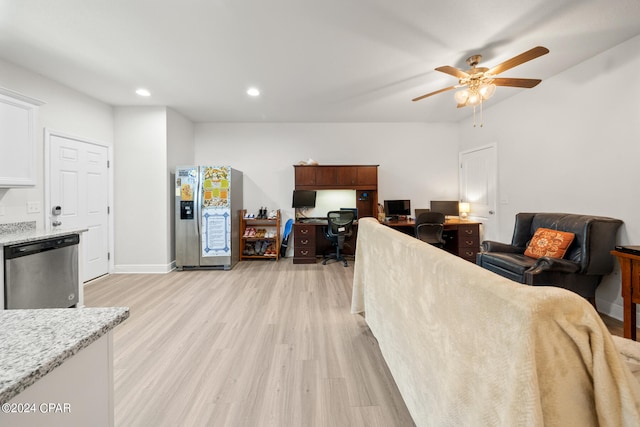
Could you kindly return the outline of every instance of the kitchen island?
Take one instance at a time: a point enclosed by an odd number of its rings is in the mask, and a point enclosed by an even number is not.
[[[129,309],[125,307],[107,307],[102,308],[11,310],[0,311],[0,413],[0,425],[23,426],[39,425],[92,426],[113,426],[113,375],[112,330],[129,316]]]

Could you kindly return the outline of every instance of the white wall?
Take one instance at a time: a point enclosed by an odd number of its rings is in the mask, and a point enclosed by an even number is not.
[[[114,171],[115,191],[114,204],[115,226],[115,272],[165,272],[170,270],[170,266],[167,242],[170,238],[168,231],[169,213],[169,199],[167,156],[167,115],[165,107],[116,107],[115,112],[115,138],[117,142],[114,153]]]
[[[114,182],[110,183],[114,200],[112,213],[114,226],[113,237],[114,272],[135,271],[164,272],[170,270],[174,256],[173,231],[173,197],[169,197],[173,184],[170,174],[176,164],[191,164],[194,160],[193,143],[194,137],[193,124],[178,113],[164,107],[122,107],[114,108],[23,68],[0,60],[0,86],[44,101],[38,112],[37,143],[37,186],[30,188],[0,189],[0,205],[4,214],[0,218],[0,223],[6,223],[35,220],[40,228],[44,227],[44,213],[26,214],[26,203],[35,201],[44,207],[44,144],[44,128],[108,145],[113,155]]]
[[[640,199],[635,185],[640,181],[640,169],[637,164],[640,157],[640,82],[635,77],[640,66],[640,37],[636,37],[540,84],[484,111],[484,128],[473,128],[470,121],[460,122],[461,150],[494,142],[498,143],[499,183],[500,200],[508,199],[508,204],[499,205],[500,241],[510,242],[512,236],[515,214],[519,212],[566,212],[609,216],[624,220],[618,241],[624,244],[640,244]],[[620,274],[616,263],[615,274],[607,276],[597,291],[597,302],[599,310],[621,319]]]
[[[292,217],[291,200],[294,183],[294,163],[311,158],[322,164],[379,164],[379,200],[403,198],[411,199],[413,207],[428,207],[430,199],[457,198],[458,190],[457,157],[457,124],[383,123],[202,123],[195,126],[195,159],[198,164],[228,164],[244,172],[244,207],[251,211],[256,211],[262,206],[282,210],[284,221]]]
[[[39,228],[44,228],[44,212],[27,214],[26,202],[39,202],[42,209],[44,202],[44,179],[43,175],[44,167],[44,127],[49,128],[56,131],[113,146],[113,112],[111,107],[30,71],[0,59],[0,86],[46,102],[39,108],[36,135],[36,156],[37,186],[30,188],[0,189],[0,206],[4,207],[4,215],[0,216],[0,223],[8,223],[26,221],[36,221]]]
[[[43,201],[43,127],[114,146],[114,174],[115,257],[116,271],[167,271],[173,256],[171,171],[178,163],[208,163],[229,164],[245,172],[244,205],[252,211],[264,206],[283,209],[286,218],[292,216],[293,164],[310,157],[324,164],[379,164],[379,199],[411,198],[413,207],[427,207],[430,199],[456,198],[458,189],[457,152],[495,142],[498,146],[500,200],[509,200],[499,206],[499,233],[501,241],[510,241],[515,213],[523,211],[561,211],[613,216],[626,222],[619,235],[619,243],[640,243],[640,206],[633,184],[638,181],[640,170],[635,164],[640,154],[640,81],[632,78],[640,67],[640,36],[602,54],[484,111],[484,128],[473,128],[470,119],[454,124],[380,123],[208,123],[195,125],[165,107],[120,108],[113,108],[32,72],[0,60],[0,85],[46,102],[40,109],[38,127],[38,185],[30,189],[0,189],[0,206],[6,207],[0,223],[34,220],[42,227],[44,214],[26,214],[27,201]],[[620,277],[617,271],[605,279],[597,294],[599,309],[621,319]]]
[[[171,192],[175,185],[175,167],[194,164],[194,124],[183,116],[172,109],[167,109],[167,155],[168,181],[168,188],[169,196],[167,200],[167,209],[170,214],[169,219],[167,232],[169,237],[166,243],[168,247],[166,262],[172,263],[175,262],[175,198]]]

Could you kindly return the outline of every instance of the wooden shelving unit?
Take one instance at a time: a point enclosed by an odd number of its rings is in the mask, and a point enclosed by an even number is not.
[[[247,210],[240,210],[240,260],[251,259],[271,259],[278,260],[280,257],[281,231],[281,214],[278,209],[274,218],[246,218]]]

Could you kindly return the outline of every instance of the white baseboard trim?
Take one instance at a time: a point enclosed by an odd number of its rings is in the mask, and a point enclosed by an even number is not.
[[[599,312],[607,315],[618,320],[623,321],[624,315],[623,307],[622,305],[598,299],[596,299],[596,304]],[[640,326],[640,315],[638,315],[638,306],[636,309],[636,324]]]
[[[151,264],[147,265],[127,264],[121,265],[115,264],[113,274],[165,274],[175,269],[175,261],[171,263],[165,265]]]

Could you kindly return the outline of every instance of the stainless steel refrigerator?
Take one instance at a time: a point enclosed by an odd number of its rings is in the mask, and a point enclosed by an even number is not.
[[[243,207],[243,173],[228,166],[189,166],[176,168],[175,179],[175,220],[176,266],[179,270],[190,268],[219,268],[227,270],[231,269],[239,259],[239,212]]]

